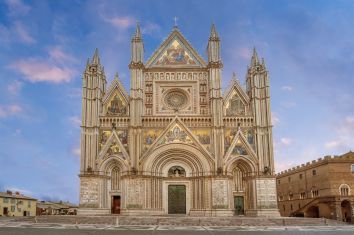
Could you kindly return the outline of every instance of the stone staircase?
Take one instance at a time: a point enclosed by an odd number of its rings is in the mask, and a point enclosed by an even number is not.
[[[23,217],[16,217],[11,221],[20,222],[36,223],[59,224],[90,224],[121,225],[154,225],[191,226],[340,226],[346,225],[348,224],[340,221],[318,218],[307,218],[285,217],[274,218],[248,217],[201,217],[179,216],[151,216],[147,217],[111,216],[58,216],[53,215],[49,216]]]

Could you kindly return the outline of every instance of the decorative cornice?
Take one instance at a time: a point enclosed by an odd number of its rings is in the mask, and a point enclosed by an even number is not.
[[[218,62],[209,62],[207,66],[207,68],[219,68],[219,69],[223,68],[223,65],[221,61],[216,61]]]
[[[144,64],[141,62],[131,62],[128,67],[130,68],[128,69],[143,69],[144,68]]]

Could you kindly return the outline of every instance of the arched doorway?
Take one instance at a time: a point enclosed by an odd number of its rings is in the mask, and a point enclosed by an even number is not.
[[[347,200],[345,200],[341,202],[341,208],[342,216],[342,220],[346,222],[351,222],[352,220],[352,212],[351,203]]]
[[[306,211],[306,217],[315,218],[319,218],[319,207],[317,206],[313,206],[309,207]]]
[[[252,168],[249,163],[244,160],[240,158],[233,162],[233,163],[231,168],[230,168],[232,175],[232,189],[234,205],[234,215],[239,216],[243,215],[245,214],[245,210],[249,208],[248,203],[250,201],[249,194],[247,191],[248,190],[246,178],[252,174]]]

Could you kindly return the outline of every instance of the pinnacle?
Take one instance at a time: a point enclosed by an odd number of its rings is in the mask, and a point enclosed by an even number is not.
[[[116,72],[114,76],[114,80],[118,80],[119,79],[118,72]]]
[[[98,49],[96,47],[92,61],[92,64],[100,64],[100,61]]]
[[[210,38],[218,38],[218,35],[216,31],[215,25],[213,22],[211,28]]]
[[[254,66],[258,64],[259,62],[258,56],[256,50],[255,46],[253,49],[253,54],[251,60],[251,66]]]
[[[137,38],[141,38],[141,36],[140,23],[138,20],[136,23],[136,29],[134,37]]]

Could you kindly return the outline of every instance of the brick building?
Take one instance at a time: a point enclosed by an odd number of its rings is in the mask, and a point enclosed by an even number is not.
[[[322,217],[346,221],[352,221],[353,213],[354,198],[352,191],[354,184],[354,152],[349,152],[340,156],[326,156],[299,166],[280,172],[277,176],[277,192],[279,209],[282,216],[317,217]]]

